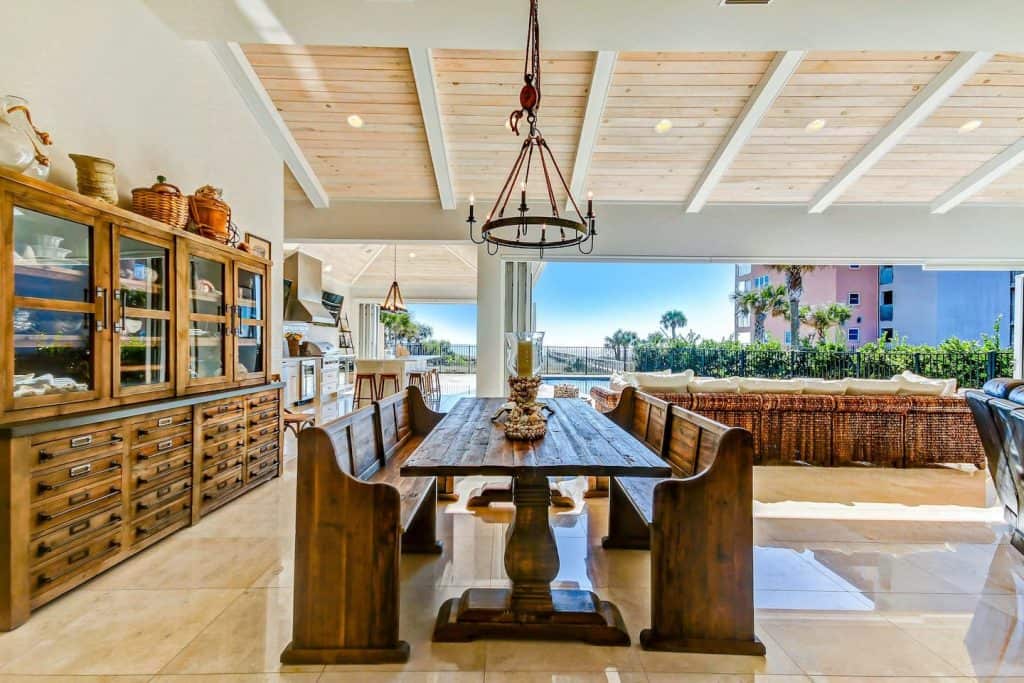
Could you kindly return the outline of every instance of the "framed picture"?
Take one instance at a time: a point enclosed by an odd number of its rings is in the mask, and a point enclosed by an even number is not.
[[[266,259],[270,259],[271,251],[271,242],[255,235],[251,233],[245,232],[245,242],[250,248],[251,253]]]

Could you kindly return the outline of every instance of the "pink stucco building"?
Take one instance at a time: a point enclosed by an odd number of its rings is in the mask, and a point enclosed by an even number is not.
[[[878,307],[879,293],[878,266],[847,265],[843,266],[820,266],[805,276],[801,305],[814,306],[836,302],[849,304],[853,311],[853,316],[844,327],[848,346],[855,348],[866,342],[877,340],[879,332]],[[736,291],[747,291],[765,286],[784,284],[784,276],[765,265],[737,264],[736,269]],[[769,317],[765,324],[768,337],[789,343],[789,322],[781,317]],[[736,319],[736,338],[742,341],[751,341],[752,322],[737,314]],[[804,326],[801,335],[809,334],[811,330]]]

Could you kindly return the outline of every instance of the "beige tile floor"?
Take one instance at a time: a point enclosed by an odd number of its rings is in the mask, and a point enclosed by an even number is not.
[[[432,644],[429,635],[438,606],[468,586],[506,584],[502,560],[503,534],[511,515],[506,507],[475,514],[457,505],[439,507],[445,554],[403,557],[402,634],[412,645],[412,657],[405,666],[281,668],[278,658],[290,635],[295,468],[292,461],[283,479],[274,481],[39,611],[20,630],[0,635],[0,683],[11,681],[179,681],[371,683],[664,683],[680,681],[918,681],[925,677],[954,681],[985,680],[1024,681],[1024,559],[1010,547],[982,473],[930,470],[906,471],[770,468],[756,471],[755,574],[758,634],[767,646],[767,658],[647,653],[638,647],[602,648],[579,644],[487,641],[465,644]],[[559,585],[592,589],[619,605],[631,634],[646,626],[649,607],[649,556],[643,551],[603,551],[598,543],[606,526],[607,502],[593,499],[553,518],[562,562]]]

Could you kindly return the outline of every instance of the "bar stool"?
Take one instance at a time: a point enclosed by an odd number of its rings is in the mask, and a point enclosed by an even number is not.
[[[314,415],[305,413],[296,413],[286,408],[283,412],[283,418],[285,430],[291,430],[297,438],[300,432],[307,427],[313,426],[314,422]]]
[[[428,382],[428,396],[433,400],[440,400],[441,394],[440,374],[437,368],[431,368],[428,372],[427,378]]]
[[[354,407],[358,408],[362,400],[366,399],[372,402],[378,398],[378,391],[376,379],[376,375],[372,373],[365,374],[357,372],[356,376],[354,392]],[[364,396],[364,387],[367,382],[369,385],[369,396]]]
[[[385,396],[390,394],[385,393],[385,386],[387,382],[391,382],[395,391],[391,393],[398,393],[401,389],[398,373],[388,372],[378,374],[379,381],[377,399],[378,400],[382,400]]]
[[[427,397],[427,386],[424,375],[427,373],[421,371],[410,371],[408,374],[408,386],[416,386],[424,396]]]

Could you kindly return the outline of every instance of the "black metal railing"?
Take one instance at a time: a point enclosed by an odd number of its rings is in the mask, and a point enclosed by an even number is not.
[[[897,348],[884,351],[789,350],[750,348],[705,348],[687,345],[656,347],[642,346],[616,352],[611,349],[591,346],[544,346],[541,373],[545,375],[606,376],[615,371],[652,371],[670,369],[676,372],[691,368],[697,375],[718,377],[739,376],[774,378],[809,377],[836,379],[847,377],[887,379],[906,370],[929,377],[956,378],[960,387],[979,387],[992,377],[1013,376],[1013,354],[1011,350],[966,352],[912,352]],[[477,345],[428,342],[406,346],[413,355],[433,356],[426,364],[448,374],[475,374],[477,361]]]

